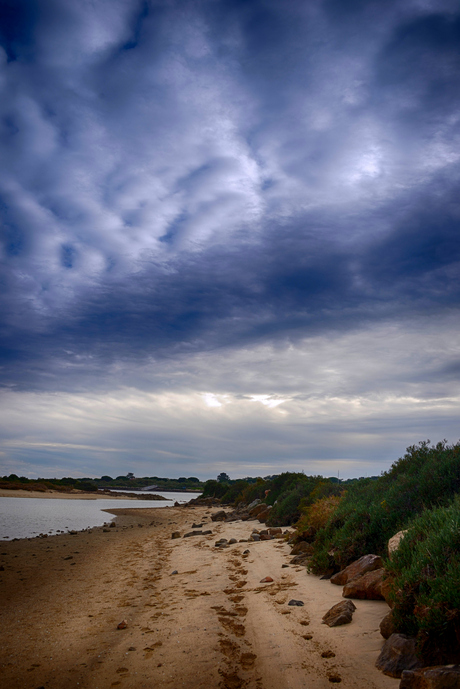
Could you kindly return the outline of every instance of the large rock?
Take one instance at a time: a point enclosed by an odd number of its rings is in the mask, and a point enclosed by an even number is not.
[[[260,523],[265,523],[269,516],[272,509],[272,506],[267,506],[266,509],[258,513],[257,518],[258,519]]]
[[[211,515],[211,520],[214,521],[225,521],[226,519],[226,512],[223,510],[221,510]]]
[[[304,554],[310,555],[312,554],[314,549],[312,545],[304,541],[300,541],[293,547],[290,554],[293,555],[297,555],[301,553],[306,553]]]
[[[416,654],[416,646],[415,639],[402,634],[393,633],[384,644],[376,663],[376,667],[385,674],[396,678],[400,678],[404,670],[414,670],[422,667],[422,664]]]
[[[256,499],[250,503],[247,507],[247,510],[250,511],[255,507],[261,503],[261,501],[260,499]]]
[[[343,597],[348,598],[374,600],[384,600],[384,597],[382,593],[382,586],[384,573],[384,569],[380,569],[368,572],[362,576],[357,577],[348,582],[343,589]]]
[[[351,600],[346,601],[342,601],[331,608],[322,618],[322,623],[332,627],[338,626],[350,623],[352,620],[353,613],[357,608]]]
[[[258,514],[263,511],[266,510],[267,506],[266,503],[262,503],[258,502],[260,503],[258,504],[250,510],[249,511],[250,516],[253,517],[257,517]]]
[[[380,632],[384,639],[387,639],[393,634],[397,632],[393,616],[393,612],[390,610],[381,621],[379,626]]]
[[[447,666],[440,666],[424,668],[417,670],[403,670],[399,689],[460,689],[460,665],[449,665]]]
[[[297,555],[289,561],[290,564],[299,565],[307,565],[308,562],[310,557],[307,553],[303,552]]]
[[[338,585],[343,586],[356,577],[364,575],[366,573],[383,567],[383,562],[381,557],[373,554],[368,554],[355,561],[341,571],[331,577],[331,583]]]
[[[399,547],[401,541],[404,536],[407,532],[407,530],[402,530],[389,539],[388,544],[388,554],[391,560],[394,553]]]

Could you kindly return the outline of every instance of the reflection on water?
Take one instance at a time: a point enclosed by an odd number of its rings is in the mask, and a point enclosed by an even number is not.
[[[90,527],[103,525],[105,521],[109,522],[115,517],[101,510],[116,508],[153,508],[173,505],[175,501],[184,503],[197,496],[197,494],[171,493],[164,493],[158,492],[157,495],[163,495],[166,499],[162,501],[149,500],[93,499],[62,499],[28,498],[0,497],[0,540],[33,537],[43,533],[51,535],[69,530],[80,530]]]

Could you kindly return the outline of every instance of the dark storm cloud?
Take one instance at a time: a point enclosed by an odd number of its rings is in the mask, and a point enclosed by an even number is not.
[[[22,389],[67,389],[112,375],[113,366],[269,341],[282,342],[365,327],[377,321],[397,321],[458,307],[459,199],[460,13],[454,2],[321,2],[81,2],[48,0],[39,2],[3,2],[0,14],[2,57],[0,212],[4,267],[2,282],[2,383]]]

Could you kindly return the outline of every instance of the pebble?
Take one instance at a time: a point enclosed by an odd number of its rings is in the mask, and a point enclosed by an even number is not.
[[[299,600],[291,599],[288,604],[290,606],[300,606],[298,607],[304,606],[304,602]]]

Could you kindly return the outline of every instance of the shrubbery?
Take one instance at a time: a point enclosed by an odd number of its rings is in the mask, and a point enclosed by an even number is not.
[[[460,490],[460,444],[449,446],[445,441],[431,447],[428,441],[408,448],[406,454],[377,480],[363,479],[349,485],[346,493],[325,527],[318,532],[310,567],[314,573],[322,573],[330,568],[341,569],[362,555],[368,553],[384,555],[388,539],[398,531],[406,527],[411,520],[426,509],[441,505],[447,505]]]
[[[418,638],[420,653],[428,664],[460,662],[460,498],[458,496],[450,506],[427,510],[413,520],[392,559],[386,562],[386,569],[393,579],[392,596],[394,603],[393,614],[398,630]]]

